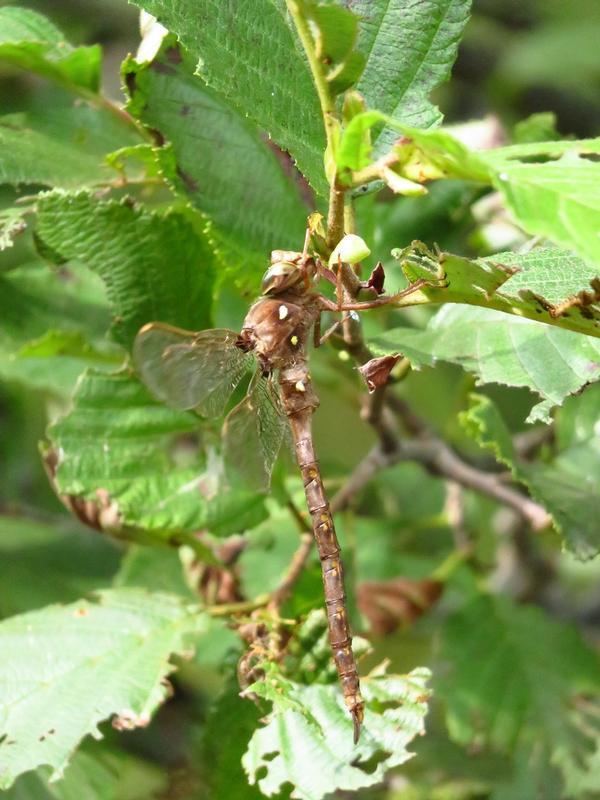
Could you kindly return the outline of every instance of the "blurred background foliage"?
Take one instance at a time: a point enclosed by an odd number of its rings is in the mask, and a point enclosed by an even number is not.
[[[481,738],[464,736],[463,746],[448,739],[443,672],[450,670],[451,631],[440,632],[444,620],[460,609],[482,581],[516,599],[537,602],[555,616],[577,625],[589,643],[600,646],[600,561],[580,563],[560,551],[556,533],[531,535],[511,514],[484,497],[462,490],[462,519],[452,517],[454,489],[414,464],[401,464],[382,474],[363,496],[356,515],[340,515],[339,527],[349,569],[364,583],[401,579],[418,582],[450,570],[453,576],[437,606],[432,595],[417,599],[398,585],[391,619],[380,618],[363,592],[361,610],[375,630],[373,664],[390,657],[394,671],[408,671],[418,663],[433,666],[435,698],[427,722],[427,735],[414,746],[418,755],[378,790],[359,793],[366,800],[521,800],[600,796],[583,778],[569,794],[544,753],[544,741],[496,752]],[[517,124],[534,113],[553,112],[536,123],[563,138],[595,136],[600,128],[600,63],[597,40],[600,29],[600,4],[594,0],[476,0],[451,80],[435,96],[450,125],[487,118],[485,134],[502,141],[514,138]],[[25,385],[6,363],[0,372],[0,511],[37,518],[41,527],[25,552],[19,523],[0,542],[0,613],[3,617],[56,601],[72,600],[115,579],[117,584],[170,588],[178,582],[176,557],[167,550],[148,560],[84,529],[66,514],[50,487],[37,449],[48,422],[66,409],[65,395],[44,385]],[[72,770],[92,774],[108,789],[100,796],[114,799],[214,797],[220,800],[256,796],[239,777],[241,751],[229,753],[230,764],[220,764],[218,789],[204,771],[221,759],[233,733],[253,730],[255,710],[251,704],[224,698],[216,708],[210,706],[224,684],[222,661],[234,665],[240,644],[227,628],[217,625],[197,657],[177,674],[177,693],[147,730],[116,734],[105,724],[103,748],[88,743],[76,757]],[[486,254],[519,242],[519,232],[491,213],[471,185],[450,180],[434,185],[426,199],[365,198],[358,209],[359,230],[379,255],[417,238],[457,253]],[[373,433],[361,423],[357,375],[329,349],[316,357],[314,373],[322,404],[314,424],[323,469],[332,490],[373,444]],[[21,4],[47,14],[74,44],[101,43],[104,53],[104,92],[120,101],[119,68],[124,57],[138,48],[138,10],[121,0],[26,0]],[[456,366],[442,365],[411,374],[401,387],[402,397],[445,439],[486,466],[491,459],[473,444],[457,421],[475,381]],[[285,515],[275,513],[253,532],[239,563],[241,586],[249,594],[274,587],[296,544],[297,532]],[[43,80],[0,65],[0,107],[3,113],[44,112],[61,103],[61,90],[51,89]],[[513,434],[527,436],[524,420],[535,399],[528,391],[492,386],[479,391],[495,400]],[[321,604],[320,577],[315,563],[301,581],[288,609],[292,615]],[[235,327],[251,298],[230,286],[222,291],[220,321]],[[0,272],[35,259],[33,242],[25,236],[0,255]],[[387,311],[364,322],[375,330],[394,319],[421,326],[430,310],[412,309],[406,312]],[[9,792],[10,798],[54,798],[35,775],[27,775]],[[462,536],[475,546],[469,569],[451,561]],[[1,328],[0,348],[20,346],[18,319],[12,329]],[[102,289],[99,281],[86,289],[102,311]],[[557,415],[575,413],[579,399],[571,398]],[[11,206],[15,194],[2,188],[0,205]],[[288,490],[297,494],[300,485],[291,479]],[[600,787],[600,768],[591,771]]]

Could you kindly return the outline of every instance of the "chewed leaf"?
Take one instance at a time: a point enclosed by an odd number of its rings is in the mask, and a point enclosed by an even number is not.
[[[290,152],[302,171],[320,194],[325,194],[327,190],[323,168],[323,151],[325,147],[325,134],[321,117],[318,97],[307,62],[300,52],[287,20],[285,4],[268,0],[255,0],[251,3],[227,3],[210,0],[134,0],[135,4],[154,15],[170,31],[174,33],[197,61],[197,73],[210,86],[272,138],[281,148]],[[254,189],[250,188],[251,203],[255,202]]]
[[[183,537],[195,548],[197,540],[194,531],[206,528],[216,535],[227,535],[258,523],[264,516],[263,499],[250,491],[223,491],[219,456],[212,448],[202,446],[202,421],[192,413],[172,410],[152,398],[143,385],[126,371],[110,375],[89,371],[83,375],[74,394],[72,410],[48,430],[51,451],[57,460],[54,481],[57,492],[71,509],[91,508],[98,528],[126,538],[164,540]]]
[[[213,284],[216,276],[215,260],[206,237],[198,231],[193,214],[179,208],[160,212],[143,205],[127,201],[103,200],[86,191],[71,193],[57,190],[43,195],[38,204],[36,235],[43,245],[43,253],[49,252],[56,263],[79,260],[99,275],[105,284],[113,315],[112,338],[128,348],[141,327],[155,319],[195,330],[210,326]]]
[[[5,208],[0,211],[0,251],[12,247],[14,238],[25,230],[27,224],[25,220],[28,208]]]
[[[600,377],[600,343],[597,338],[580,335],[490,310],[457,305],[444,307],[433,317],[427,329],[421,331],[405,328],[396,328],[373,340],[372,344],[378,352],[403,352],[416,364],[432,364],[437,360],[451,362],[476,375],[480,384],[493,383],[528,388],[538,394],[541,400],[530,412],[529,421],[549,421],[549,413],[554,406],[562,404],[565,398]]]
[[[415,736],[423,734],[428,694],[426,683],[430,675],[428,670],[420,668],[405,676],[377,674],[362,680],[361,685],[366,702],[365,721],[359,745],[353,746],[352,722],[336,686],[315,684],[304,686],[273,676],[251,686],[252,691],[273,701],[274,709],[268,723],[254,734],[242,762],[251,783],[257,783],[265,796],[276,795],[287,781],[296,786],[292,797],[304,800],[318,800],[338,790],[350,791],[378,784],[389,769],[403,763],[413,755],[406,749]],[[263,777],[258,777],[259,770],[267,772]],[[375,758],[378,765],[373,769]]]
[[[52,766],[55,778],[61,775],[75,747],[88,733],[99,737],[98,724],[113,716],[115,727],[122,729],[148,725],[156,709],[167,697],[166,678],[173,668],[169,661],[172,655],[185,653],[189,648],[192,635],[201,631],[205,621],[181,601],[169,595],[153,594],[138,590],[120,589],[100,593],[98,602],[79,601],[67,606],[53,606],[11,618],[0,624],[0,646],[3,654],[0,671],[0,788],[7,789],[19,774],[43,765]]]
[[[172,36],[168,36],[152,63],[140,64],[130,58],[122,65],[130,99],[127,109],[167,145],[154,150],[155,167],[172,186],[211,220],[210,235],[222,257],[223,265],[234,279],[257,285],[264,270],[266,254],[276,248],[294,248],[302,241],[307,210],[301,199],[298,183],[289,173],[291,165],[237,108],[228,104],[223,96],[209,88],[194,72],[195,62]]]
[[[530,233],[547,237],[561,246],[575,250],[580,256],[600,265],[600,239],[597,234],[600,223],[600,165],[595,158],[600,151],[600,139],[578,141],[556,142],[528,145],[517,145],[487,152],[481,156],[492,168],[494,186],[501,191],[504,201],[522,227]]]

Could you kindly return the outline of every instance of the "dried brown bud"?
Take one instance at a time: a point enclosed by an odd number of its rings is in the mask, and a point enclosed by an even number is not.
[[[360,611],[369,620],[372,631],[379,635],[389,634],[399,627],[405,628],[421,616],[429,611],[441,595],[444,587],[443,583],[429,579],[418,580],[401,577],[386,581],[364,582],[358,585],[357,600]]]
[[[374,358],[364,364],[358,368],[368,387],[369,393],[373,393],[377,389],[385,385],[393,368],[403,356],[397,354]]]
[[[383,293],[384,291],[385,272],[382,263],[378,262],[371,273],[370,277],[366,283],[365,288],[371,288],[375,290],[378,295]]]

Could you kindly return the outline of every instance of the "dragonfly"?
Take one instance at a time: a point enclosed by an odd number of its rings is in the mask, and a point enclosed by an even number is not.
[[[320,403],[309,372],[308,352],[311,341],[318,347],[341,320],[321,337],[321,315],[325,312],[352,312],[389,303],[419,288],[425,281],[416,281],[402,292],[365,301],[345,302],[338,282],[335,302],[313,288],[325,271],[317,256],[308,255],[308,233],[302,252],[276,250],[271,255],[271,264],[263,276],[261,296],[249,309],[240,332],[221,328],[191,332],[158,322],[149,323],[140,330],[134,343],[133,360],[140,377],[155,397],[174,408],[193,410],[206,417],[218,417],[223,415],[233,393],[248,372],[253,371],[245,397],[226,415],[223,427],[224,458],[255,483],[266,486],[287,428],[291,434],[321,566],[330,644],[345,703],[354,723],[354,742],[358,741],[364,716],[364,701],[361,694],[359,675],[352,648],[352,634],[347,613],[343,566],[333,518],[325,490],[312,436],[312,416]]]

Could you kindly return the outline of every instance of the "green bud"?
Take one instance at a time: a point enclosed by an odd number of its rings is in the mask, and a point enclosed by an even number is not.
[[[370,255],[371,251],[362,238],[354,234],[348,234],[341,239],[331,254],[329,261],[329,266],[332,267],[336,265],[339,259],[345,263],[353,264],[358,263]]]

